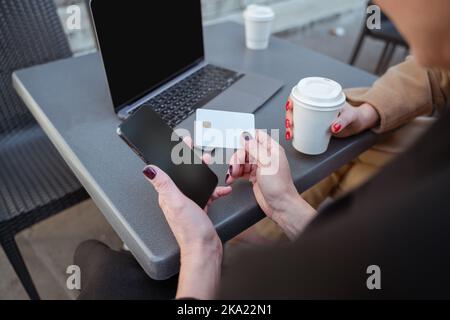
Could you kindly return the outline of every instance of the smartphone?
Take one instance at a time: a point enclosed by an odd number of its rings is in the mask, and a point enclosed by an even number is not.
[[[118,134],[139,157],[148,165],[156,165],[168,174],[180,190],[184,194],[202,208],[204,208],[218,183],[218,178],[202,160],[197,156],[193,150],[186,145],[160,117],[157,113],[147,106],[143,106],[120,125],[117,130]],[[189,159],[189,161],[181,161],[181,159]],[[173,161],[172,156],[178,157]]]

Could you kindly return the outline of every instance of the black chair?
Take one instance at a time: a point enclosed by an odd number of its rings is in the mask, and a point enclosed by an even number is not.
[[[11,75],[14,70],[48,62],[53,60],[70,57],[72,54],[54,5],[53,0],[0,0],[0,7],[0,243],[26,291],[31,299],[40,299],[15,240],[15,234],[55,214],[88,198],[88,195],[36,122],[13,88]]]
[[[404,47],[406,51],[409,50],[409,46],[395,26],[383,12],[381,15],[381,29],[371,30],[367,28],[365,18],[364,20],[362,30],[349,62],[352,65],[354,65],[359,54],[365,39],[369,37],[374,39],[383,41],[385,44],[382,53],[375,70],[375,73],[379,75],[384,73],[387,69],[395,51],[398,46]],[[370,1],[368,5],[373,5]]]

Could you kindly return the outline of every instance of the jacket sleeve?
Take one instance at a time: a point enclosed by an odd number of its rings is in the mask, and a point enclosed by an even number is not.
[[[358,106],[365,102],[370,104],[376,109],[380,116],[380,125],[373,130],[378,133],[382,133],[399,127],[419,116],[432,114],[435,107],[440,108],[447,104],[450,89],[449,82],[449,73],[444,71],[436,70],[428,70],[418,65],[413,57],[408,57],[406,61],[389,69],[386,74],[379,78],[371,88],[358,88],[346,90],[347,98],[348,102],[354,106]]]

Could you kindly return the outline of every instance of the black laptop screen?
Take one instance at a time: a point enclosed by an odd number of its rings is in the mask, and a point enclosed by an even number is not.
[[[201,9],[200,0],[167,1],[137,0],[118,1],[114,0],[92,0],[91,5],[98,40],[104,64],[114,106],[116,112],[126,105],[143,96],[153,89],[163,84],[201,60],[204,56],[202,26]]]

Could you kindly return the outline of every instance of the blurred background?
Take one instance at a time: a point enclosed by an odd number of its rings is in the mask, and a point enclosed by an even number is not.
[[[366,14],[367,0],[202,0],[203,17],[205,25],[228,21],[243,23],[242,12],[247,5],[255,3],[269,5],[274,9],[276,16],[273,28],[274,35],[300,45],[322,53],[347,63],[351,56],[361,31]],[[95,50],[95,44],[90,19],[82,19],[82,29],[75,31],[66,30],[74,54],[83,54]],[[386,42],[367,38],[355,64],[359,67],[373,73],[375,72],[376,66]],[[82,10],[82,17],[88,17],[87,0],[55,0],[58,7],[60,17],[63,21],[67,16],[66,8],[71,5],[79,5]],[[407,52],[399,48],[392,55],[389,65],[397,64],[404,58]]]
[[[366,14],[367,0],[361,0],[202,0],[204,21],[205,25],[228,21],[242,23],[242,10],[250,3],[266,4],[271,6],[276,14],[273,30],[274,35],[298,45],[306,47],[339,60],[345,63],[349,62],[355,47],[359,40]],[[122,248],[122,243],[90,199],[76,206],[21,232],[16,239],[42,299],[74,299],[78,293],[66,289],[66,267],[71,264],[74,251],[79,242],[89,239],[98,239],[117,249]],[[86,0],[55,0],[62,23],[66,29],[67,7],[71,5],[79,5],[82,10],[82,21],[81,30],[65,30],[72,50],[75,55],[82,55],[96,50],[92,27],[88,14]],[[368,37],[364,43],[355,62],[356,66],[374,74],[383,51],[389,58],[382,69],[402,61],[408,52],[405,48],[398,46],[388,50],[384,38]],[[2,249],[0,249],[0,299],[27,299],[27,296],[9,263]]]

